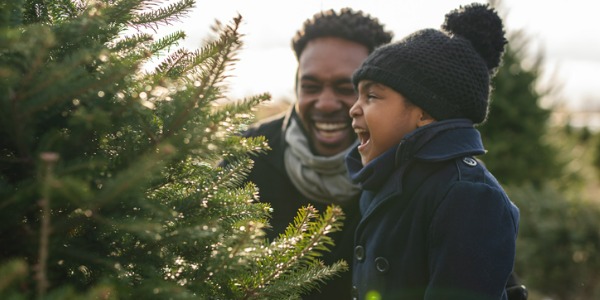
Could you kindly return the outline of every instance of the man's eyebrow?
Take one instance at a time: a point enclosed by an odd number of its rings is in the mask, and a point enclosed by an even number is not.
[[[318,78],[312,75],[303,75],[300,79],[300,81],[306,80],[313,81],[319,81]]]
[[[341,78],[334,81],[333,82],[333,86],[339,86],[343,85],[352,84],[352,82],[350,78]],[[305,75],[307,76],[302,76],[299,81],[301,82],[303,81],[322,82],[317,77],[309,75]]]
[[[351,78],[341,78],[339,79],[334,81],[334,82],[336,85],[345,84],[351,84],[352,82]]]

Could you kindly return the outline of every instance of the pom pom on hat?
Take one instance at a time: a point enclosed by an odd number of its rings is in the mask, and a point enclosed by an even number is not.
[[[414,104],[420,107],[437,120],[456,118],[468,118],[477,124],[486,121],[489,104],[490,80],[500,63],[506,42],[502,22],[494,10],[485,4],[474,3],[449,12],[440,30],[424,29],[416,32],[399,41],[376,49],[353,74],[353,82],[356,88],[360,80],[368,79],[387,85],[400,93]]]
[[[486,62],[489,70],[492,71],[499,66],[506,42],[502,21],[496,13],[486,5],[478,4],[473,4],[455,10],[445,15],[445,22],[442,26],[443,29],[450,33],[464,37],[469,40],[475,49]]]

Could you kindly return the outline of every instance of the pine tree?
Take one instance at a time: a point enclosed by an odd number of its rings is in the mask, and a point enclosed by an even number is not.
[[[525,185],[530,184],[539,187],[544,183],[561,178],[564,173],[564,162],[559,159],[558,152],[555,146],[548,142],[548,135],[551,127],[549,121],[551,110],[541,106],[540,102],[542,97],[549,94],[552,90],[539,90],[537,86],[542,69],[543,56],[529,57],[526,51],[528,43],[526,36],[521,32],[513,32],[509,37],[509,41],[503,58],[503,62],[492,82],[493,90],[491,97],[489,118],[486,123],[478,127],[482,135],[484,144],[489,153],[482,157],[489,169],[505,184]],[[528,67],[524,66],[524,62],[528,58],[535,61]]]
[[[238,186],[252,166],[248,156],[268,148],[263,138],[243,139],[237,134],[253,121],[252,108],[271,97],[265,94],[234,102],[224,102],[225,79],[242,44],[239,28],[241,16],[226,24],[215,24],[216,38],[194,52],[177,46],[186,35],[179,31],[158,39],[144,29],[156,29],[185,15],[194,5],[194,0],[180,0],[168,3],[156,0],[83,1],[67,0],[11,0],[0,3],[0,298],[29,299],[114,299],[118,298],[163,299],[268,299],[295,298],[347,268],[344,261],[325,267],[318,257],[333,244],[327,233],[339,230],[343,215],[338,207],[332,206],[325,212],[318,212],[312,207],[303,208],[287,232],[269,244],[263,237],[263,227],[268,225],[270,207],[257,201],[259,196],[254,185]],[[225,168],[217,167],[223,156],[234,162]],[[153,60],[158,60],[156,67],[148,72],[144,67]]]

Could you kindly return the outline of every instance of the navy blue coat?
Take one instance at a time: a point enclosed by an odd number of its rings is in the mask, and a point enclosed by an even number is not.
[[[367,299],[369,294],[377,294],[383,299],[507,299],[505,286],[513,268],[519,217],[519,210],[509,199],[497,181],[482,163],[472,157],[485,152],[478,132],[470,120],[459,119],[436,122],[409,133],[399,144],[363,167],[356,148],[346,158],[350,173],[354,181],[360,183],[364,189],[360,201],[361,220],[355,232],[355,244],[353,264],[353,295],[355,299]]]

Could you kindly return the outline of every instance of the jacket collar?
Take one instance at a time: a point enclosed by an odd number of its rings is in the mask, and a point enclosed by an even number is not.
[[[415,158],[426,161],[442,161],[469,155],[480,155],[485,153],[479,132],[474,127],[473,122],[467,119],[452,119],[448,120],[438,121],[416,129],[408,134],[401,140],[400,145],[397,150],[394,164],[398,166],[411,159]]]
[[[361,188],[368,190],[374,190],[380,187],[395,167],[393,163],[389,163],[394,160],[394,157],[398,146],[394,146],[363,167],[360,155],[357,147],[353,148],[346,156],[346,165],[352,181],[356,184],[360,184]]]
[[[435,162],[447,160],[459,157],[477,155],[485,153],[479,132],[474,127],[472,121],[465,119],[452,119],[435,122],[412,131],[403,138],[398,145],[391,148],[363,167],[356,147],[346,156],[346,163],[353,182],[361,184],[362,189],[375,190],[379,189],[396,169],[400,168],[404,170],[412,159]]]

